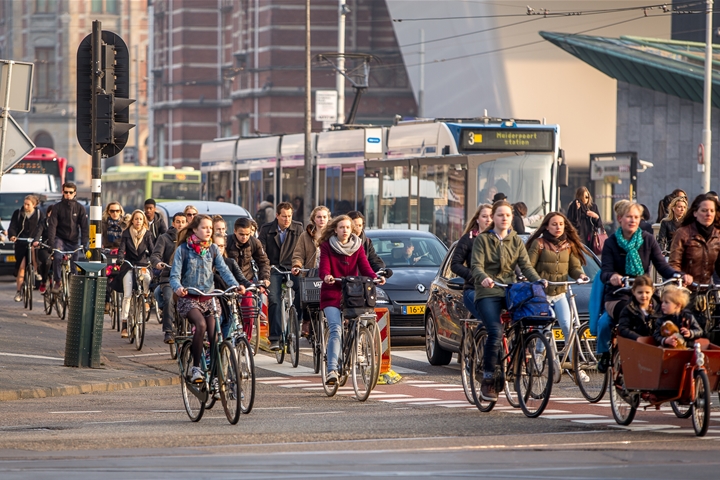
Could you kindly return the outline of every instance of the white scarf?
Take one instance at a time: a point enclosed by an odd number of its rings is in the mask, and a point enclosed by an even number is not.
[[[358,236],[354,234],[351,234],[346,244],[341,243],[336,235],[333,235],[329,240],[331,248],[337,253],[342,255],[351,256],[362,247],[362,242]]]

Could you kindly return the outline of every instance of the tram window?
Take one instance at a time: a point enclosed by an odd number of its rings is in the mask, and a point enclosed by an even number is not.
[[[342,170],[340,184],[340,200],[335,209],[336,214],[345,214],[356,209],[356,201],[358,197],[356,194],[356,176],[355,165],[342,167]]]
[[[250,173],[250,200],[251,198],[250,211],[253,212],[257,212],[259,208],[260,203],[264,202],[263,192],[262,171],[254,171]]]
[[[420,167],[420,229],[432,232],[447,245],[460,238],[463,230],[465,195],[465,171],[450,165],[430,165]],[[414,211],[413,221],[418,221]]]
[[[282,168],[282,202],[290,202],[293,206],[293,220],[299,221],[305,223],[307,219],[304,218],[303,197],[304,197],[305,177],[303,167]]]
[[[270,169],[263,169],[263,199],[275,205],[276,205],[275,177],[275,169],[274,168]],[[259,202],[256,207],[255,212],[259,207]]]
[[[238,189],[236,203],[241,206],[249,210],[250,208],[250,179],[248,171],[239,171],[238,176]]]
[[[341,168],[332,166],[326,168],[325,172],[326,188],[326,201],[325,205],[329,208],[333,216],[337,216],[338,203],[340,202],[340,178]]]

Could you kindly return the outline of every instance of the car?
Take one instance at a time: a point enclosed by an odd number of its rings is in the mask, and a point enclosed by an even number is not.
[[[234,222],[239,218],[252,218],[249,212],[244,208],[234,204],[226,202],[193,200],[191,201],[176,201],[160,202],[156,204],[156,209],[164,218],[169,227],[172,223],[172,218],[175,213],[179,212],[183,212],[187,205],[191,205],[196,208],[199,214],[203,214],[211,216],[216,215],[221,215],[226,222],[228,232],[233,231]]]
[[[449,250],[432,283],[428,300],[425,311],[425,318],[426,354],[429,362],[433,365],[446,365],[451,361],[453,353],[459,352],[461,343],[462,330],[461,319],[473,318],[466,308],[463,301],[463,290],[464,280],[453,273],[450,267],[452,256],[458,242],[454,242]],[[589,317],[589,305],[592,282],[600,268],[600,259],[590,252],[585,252],[586,264],[583,269],[590,279],[590,283],[573,286],[580,322],[586,322]],[[553,328],[554,337],[558,340],[558,348],[562,348],[561,344],[562,332],[557,324]],[[523,235],[523,241],[527,240],[528,235]]]
[[[368,230],[364,233],[372,242],[376,252],[393,274],[382,287],[377,288],[377,306],[388,308],[390,316],[390,336],[422,336],[425,330],[424,319],[430,285],[447,251],[447,247],[432,233],[415,230],[380,230]],[[410,250],[409,261],[404,255]]]

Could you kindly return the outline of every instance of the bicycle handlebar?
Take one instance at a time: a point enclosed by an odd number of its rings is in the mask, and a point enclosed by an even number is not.
[[[288,275],[292,274],[292,271],[290,270],[284,271],[280,270],[277,266],[273,265],[272,264],[271,269],[274,270],[283,275]]]
[[[578,280],[561,282],[557,282],[549,281],[547,282],[549,286],[562,286],[577,285],[581,285],[590,283],[590,282],[589,278],[587,281]]]
[[[123,260],[123,263],[127,263],[130,267],[134,269],[141,268],[145,268],[149,267],[149,264],[141,265],[134,265],[130,262],[127,260]]]
[[[336,281],[341,281],[346,280],[344,279],[348,277],[335,277],[331,275],[333,281],[331,282],[333,283]],[[373,283],[380,283],[381,279],[379,277],[373,279]],[[324,279],[321,280],[324,282]]]
[[[239,287],[232,286],[225,291],[218,289],[214,289],[209,292],[204,292],[194,287],[186,287],[185,289],[188,293],[192,293],[200,296],[217,297],[230,294]]]
[[[74,250],[70,251],[64,251],[54,248],[51,247],[47,245],[43,244],[45,246],[49,248],[52,248],[53,252],[56,252],[64,255],[68,255],[73,254],[79,251],[83,250],[83,247],[81,246]]]

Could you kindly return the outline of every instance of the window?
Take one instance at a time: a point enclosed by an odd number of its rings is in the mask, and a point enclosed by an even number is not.
[[[36,14],[51,13],[55,13],[57,4],[56,5],[56,0],[35,0],[35,7],[34,11]]]
[[[54,148],[54,141],[52,136],[48,133],[44,131],[40,131],[42,132],[37,133],[34,140],[36,147]]]
[[[118,2],[119,4],[118,0],[105,0],[105,12],[111,14],[115,14],[119,13]]]
[[[36,47],[35,52],[35,97],[45,99],[51,98],[54,89],[54,85],[57,81],[55,69],[55,51],[54,47]]]
[[[91,0],[91,12],[94,13],[102,13],[103,11],[103,0]]]

